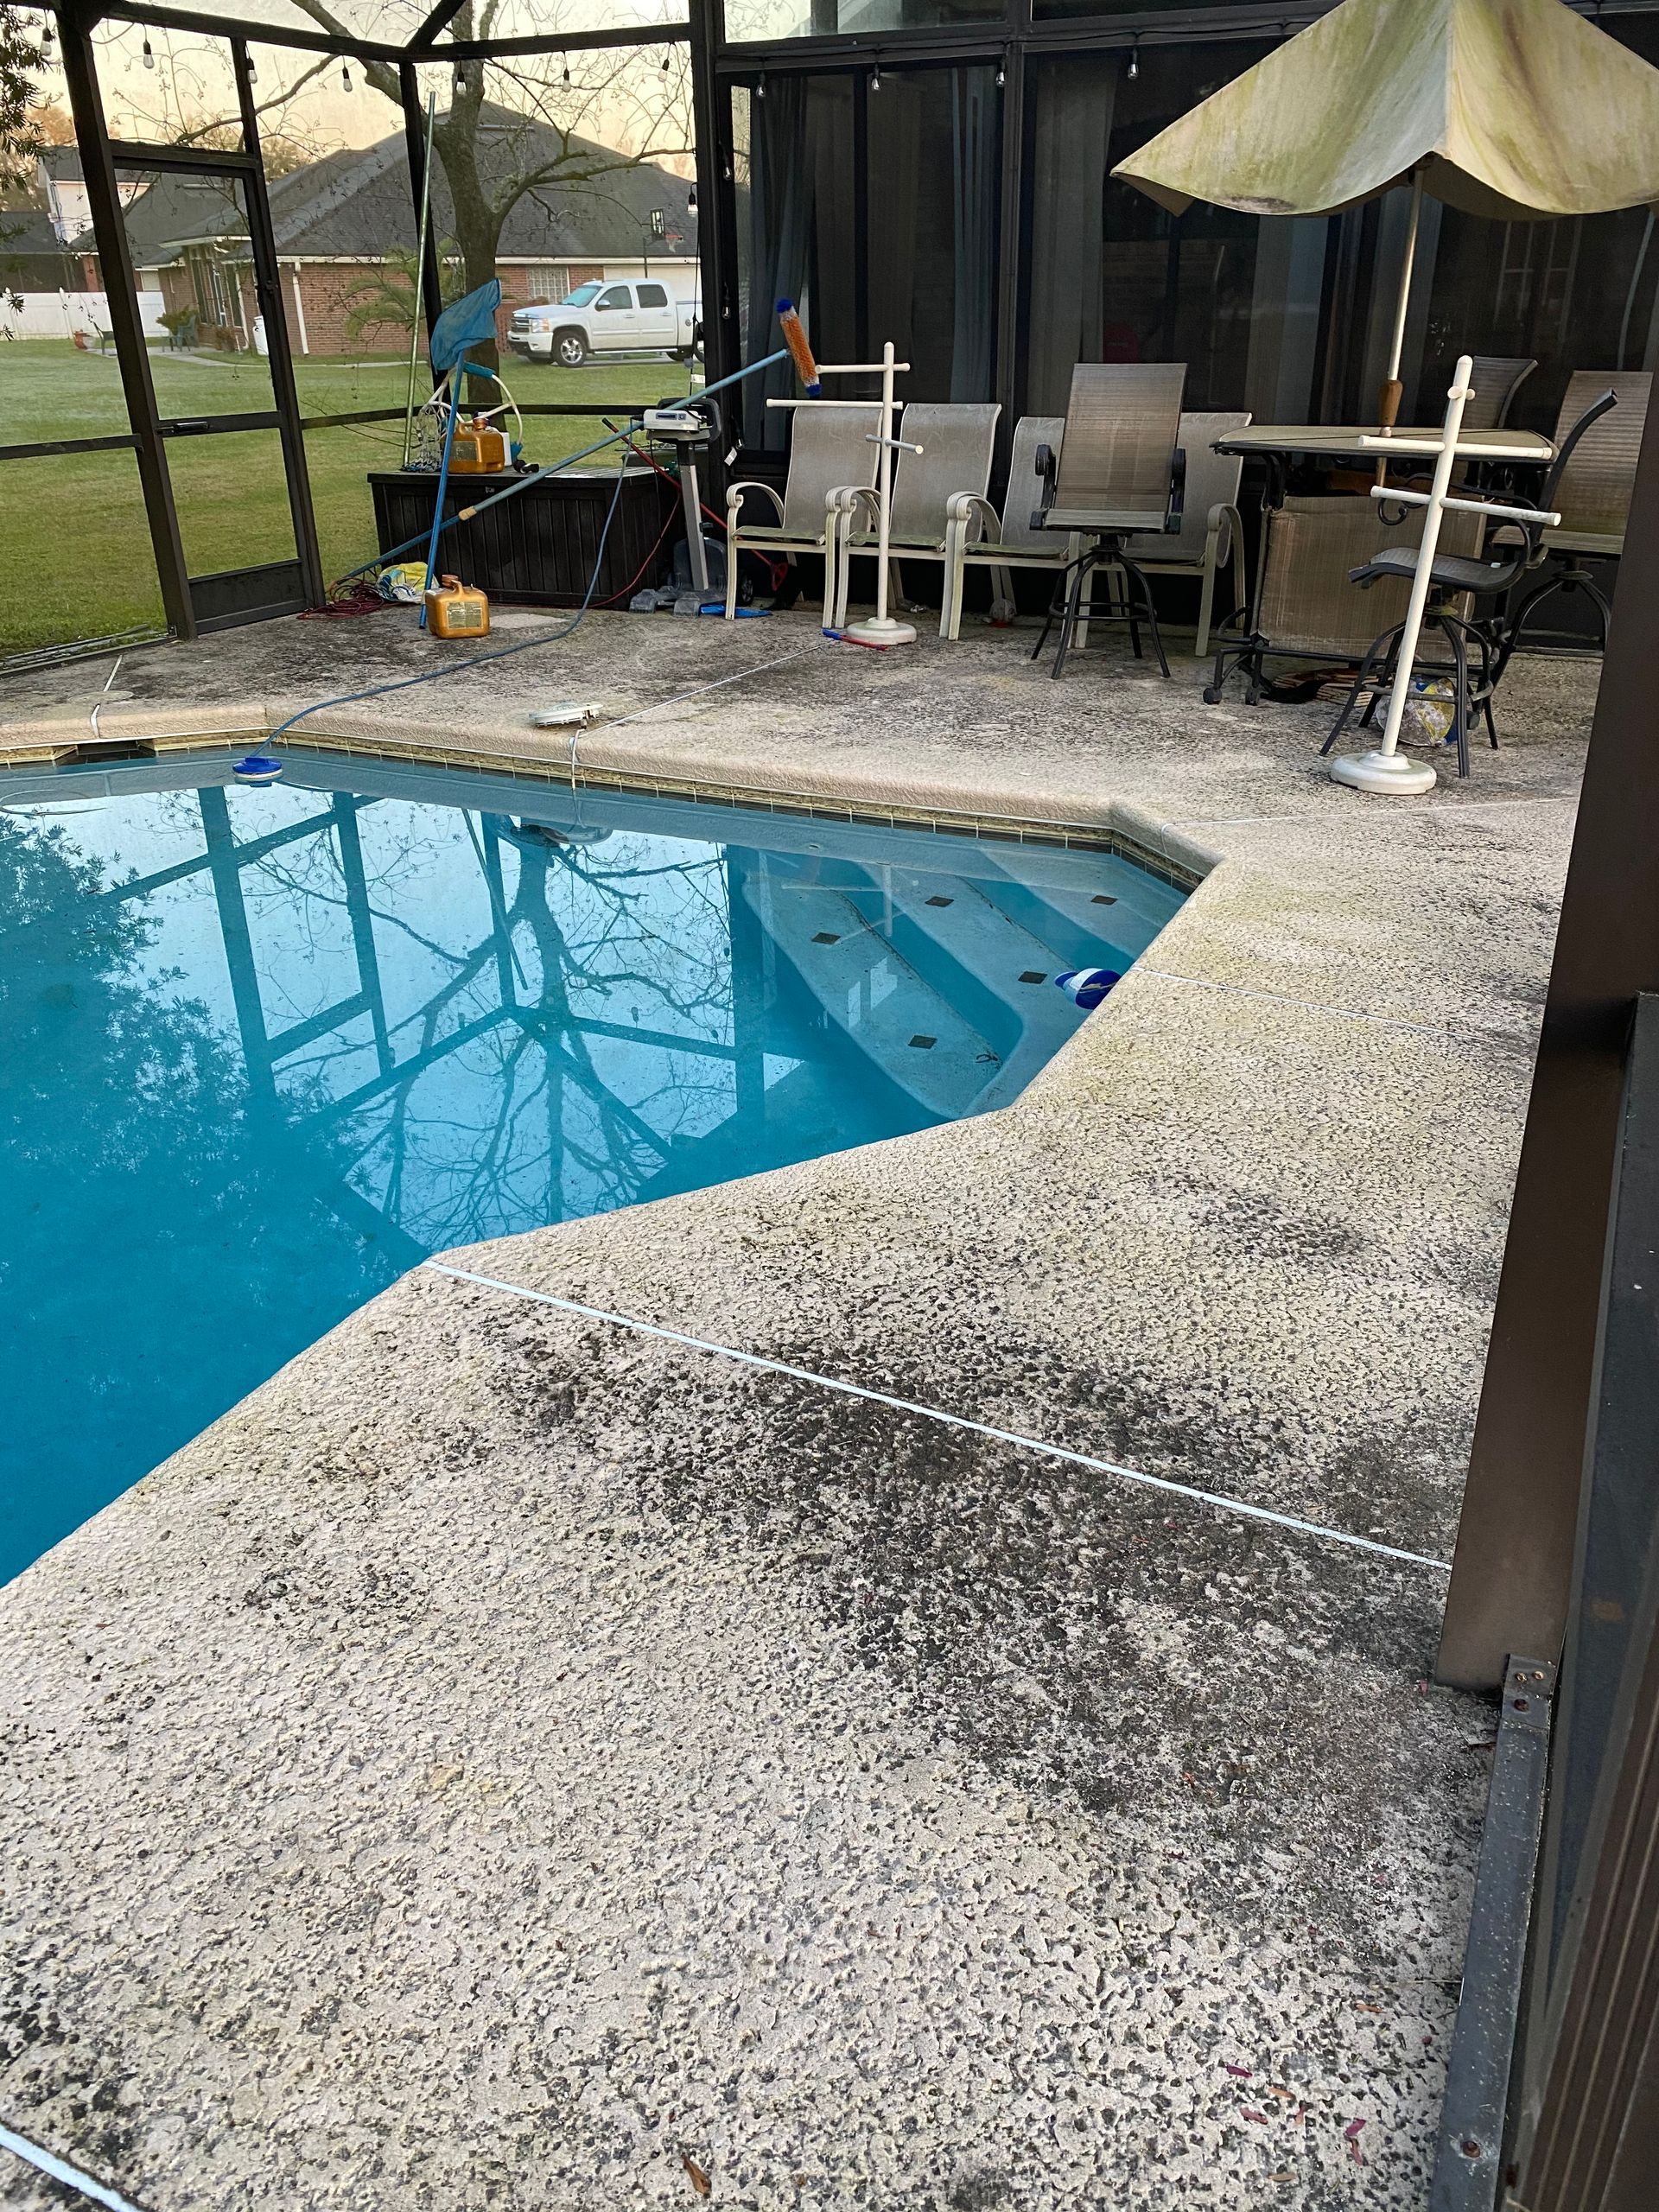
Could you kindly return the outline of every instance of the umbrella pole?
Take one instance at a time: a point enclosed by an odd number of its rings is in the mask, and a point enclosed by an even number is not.
[[[1330,771],[1332,779],[1365,791],[1407,796],[1420,795],[1434,788],[1438,778],[1432,765],[1406,760],[1396,749],[1413,677],[1414,658],[1431,585],[1431,573],[1467,400],[1471,397],[1472,359],[1465,354],[1457,363],[1430,491],[1423,505],[1422,532],[1406,617],[1396,649],[1395,672],[1381,747],[1370,754],[1334,758]]]
[[[1400,373],[1421,212],[1424,172],[1421,164],[1413,171],[1411,207],[1394,321],[1387,376],[1379,399],[1379,425],[1384,435],[1389,434],[1396,424],[1403,389]],[[1382,481],[1382,466],[1380,462],[1378,481]]]

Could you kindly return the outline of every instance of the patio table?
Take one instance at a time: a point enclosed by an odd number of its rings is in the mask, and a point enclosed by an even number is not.
[[[1228,620],[1245,625],[1229,635],[1227,623],[1217,630],[1215,669],[1204,696],[1214,704],[1229,674],[1241,669],[1248,676],[1248,702],[1255,703],[1263,686],[1263,659],[1277,655],[1347,664],[1353,657],[1350,649],[1321,652],[1303,629],[1275,639],[1263,623],[1263,604],[1274,516],[1284,508],[1290,464],[1300,458],[1333,467],[1389,461],[1429,460],[1440,449],[1440,426],[1397,428],[1385,440],[1374,424],[1248,425],[1214,440],[1215,452],[1258,459],[1265,463],[1255,563],[1249,607]],[[1493,429],[1471,432],[1457,442],[1459,458],[1471,462],[1543,468],[1554,458],[1554,446],[1549,438],[1528,429]]]

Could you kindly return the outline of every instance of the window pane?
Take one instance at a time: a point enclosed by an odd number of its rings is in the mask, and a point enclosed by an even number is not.
[[[842,34],[863,35],[900,29],[936,27],[1001,19],[1004,14],[1003,0],[726,0],[725,16],[728,41],[739,42]],[[1089,0],[1090,13],[1098,11],[1099,0]]]
[[[787,75],[753,86],[748,99],[748,192],[739,199],[739,226],[747,234],[740,253],[747,274],[745,360],[761,359],[779,348],[776,302],[785,296],[796,302],[817,357],[826,362],[856,360],[859,340],[857,232],[854,155],[854,81],[848,74]],[[785,410],[767,408],[766,398],[798,396],[794,372],[787,361],[743,385],[745,439],[749,445],[782,448],[788,440]]]
[[[1305,420],[1312,401],[1327,224],[1325,219],[1260,219],[1201,204],[1174,219],[1133,186],[1110,179],[1111,168],[1172,122],[1262,57],[1264,43],[1170,45],[1140,53],[1133,79],[1125,54],[1068,57],[1039,62],[1033,70],[1036,118],[1027,407],[1034,413],[1064,413],[1072,365],[1078,361],[1185,361],[1187,409],[1250,408],[1262,420]]]
[[[129,450],[0,463],[0,502],[8,518],[7,588],[0,593],[0,664],[14,654],[108,636],[134,628],[157,634],[166,629],[135,458]],[[0,413],[17,347],[0,345]]]
[[[982,401],[992,396],[999,180],[1000,102],[993,67],[883,72],[880,92],[868,98],[870,228],[868,321],[872,359],[888,337],[912,369],[899,382],[901,397],[935,401]]]
[[[294,559],[295,538],[278,431],[272,429],[168,438],[165,448],[188,574],[193,578]]]

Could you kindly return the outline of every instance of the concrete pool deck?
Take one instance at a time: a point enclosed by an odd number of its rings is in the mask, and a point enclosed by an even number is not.
[[[1331,785],[1315,756],[1330,709],[1202,705],[1190,661],[1168,685],[1103,652],[1052,684],[1018,632],[886,657],[830,645],[804,617],[727,626],[595,617],[569,645],[321,718],[296,735],[568,766],[569,740],[527,730],[530,707],[591,697],[612,717],[578,741],[582,772],[797,801],[1103,829],[1205,877],[1141,963],[1011,1109],[451,1258],[505,1289],[416,1269],[0,1593],[0,1875],[7,1924],[0,2120],[146,2207],[818,2206],[1417,2208],[1424,2204],[1486,1773],[1491,1707],[1428,1684],[1444,1575],[933,1421],[921,1407],[1442,1561],[1452,1542],[1592,702],[1583,665],[1520,664],[1500,700],[1504,749],[1422,802],[1375,801]],[[253,629],[124,662],[99,727],[157,740],[263,728],[313,696],[409,672],[438,653],[397,616]],[[92,664],[0,696],[0,755],[40,758],[81,730],[109,669]],[[72,2202],[0,2150],[0,2202]],[[710,1351],[536,1301],[529,1291],[688,1333]]]

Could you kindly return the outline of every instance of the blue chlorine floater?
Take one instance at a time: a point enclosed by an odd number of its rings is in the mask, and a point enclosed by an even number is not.
[[[268,785],[278,779],[283,773],[283,765],[276,758],[255,753],[248,755],[232,764],[232,772],[239,782],[255,785]]]
[[[1055,984],[1081,1008],[1088,1012],[1098,1007],[1122,978],[1117,971],[1098,967],[1065,972],[1054,977]]]

